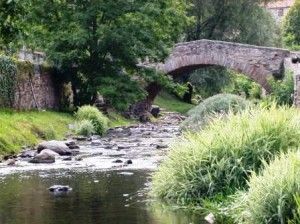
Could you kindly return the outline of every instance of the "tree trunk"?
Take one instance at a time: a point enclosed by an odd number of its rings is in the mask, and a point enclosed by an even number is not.
[[[146,115],[151,109],[151,107],[155,98],[159,93],[161,91],[161,87],[158,83],[154,82],[152,83],[150,83],[146,88],[146,90],[148,94],[146,98],[146,99],[143,100],[135,104],[130,107],[130,114],[134,116],[134,117],[141,118],[141,117]]]

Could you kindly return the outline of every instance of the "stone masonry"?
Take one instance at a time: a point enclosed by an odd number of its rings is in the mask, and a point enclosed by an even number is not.
[[[300,65],[294,64],[292,62],[292,57],[300,57],[300,53],[294,52],[284,49],[265,47],[220,41],[206,40],[199,40],[190,42],[180,43],[176,45],[170,55],[164,63],[156,64],[144,64],[145,67],[151,67],[168,74],[173,75],[178,75],[191,72],[196,69],[206,66],[217,65],[231,69],[244,74],[262,86],[269,93],[271,89],[268,83],[268,79],[273,77],[282,78],[284,74],[284,72],[289,70],[293,72],[295,76],[300,75]],[[297,99],[295,102],[300,106],[300,78],[299,80],[299,85],[295,83],[295,95]]]
[[[47,72],[42,74],[36,74],[31,77],[32,78],[28,77],[23,80],[19,82],[15,96],[15,109],[23,109],[27,110],[32,109],[57,109],[59,104],[58,96],[57,91],[54,84],[53,77],[50,73]]]

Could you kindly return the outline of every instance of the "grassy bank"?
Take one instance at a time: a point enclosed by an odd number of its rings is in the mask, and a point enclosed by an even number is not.
[[[194,107],[194,105],[186,103],[180,100],[174,96],[164,91],[162,91],[156,98],[154,102],[154,104],[159,106],[169,111],[171,111],[178,112],[182,114],[186,114],[188,111]]]
[[[73,119],[71,115],[55,112],[39,112],[35,111],[29,112],[16,112],[5,110],[0,110],[0,153],[1,155],[13,153],[19,151],[22,146],[30,146],[35,144],[42,140],[47,139],[62,139],[68,131],[68,124],[72,123]]]
[[[164,201],[182,206],[202,206],[203,199],[214,199],[220,195],[227,196],[235,192],[236,189],[246,189],[249,176],[252,172],[260,172],[263,165],[262,160],[272,161],[274,157],[282,152],[287,152],[289,148],[299,147],[300,127],[299,119],[300,115],[298,109],[285,107],[279,108],[273,107],[269,109],[261,108],[248,109],[237,114],[229,114],[227,119],[217,118],[201,132],[197,133],[186,133],[185,136],[172,146],[168,159],[164,161],[153,177],[152,195]]]

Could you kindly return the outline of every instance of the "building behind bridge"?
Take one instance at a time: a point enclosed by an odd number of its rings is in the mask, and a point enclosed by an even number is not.
[[[278,1],[272,2],[265,5],[265,6],[271,13],[274,17],[277,22],[280,23],[286,15],[291,7],[292,7],[295,2],[295,0],[280,0]]]

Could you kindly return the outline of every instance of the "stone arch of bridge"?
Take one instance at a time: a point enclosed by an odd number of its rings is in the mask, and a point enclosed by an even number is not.
[[[268,80],[270,77],[274,77],[278,78],[283,77],[284,71],[284,62],[285,58],[289,57],[290,53],[288,50],[282,49],[256,46],[244,44],[209,40],[199,40],[185,43],[180,43],[176,45],[169,56],[164,63],[156,65],[156,68],[165,73],[172,75],[178,75],[193,71],[204,66],[208,66],[215,65],[224,67],[236,71],[245,75],[260,85],[269,93],[271,90]]]

